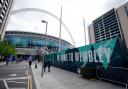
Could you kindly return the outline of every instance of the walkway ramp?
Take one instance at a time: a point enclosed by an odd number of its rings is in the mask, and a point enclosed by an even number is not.
[[[41,76],[42,64],[40,63],[38,63],[38,67],[36,70],[34,65],[33,64],[32,69],[34,76],[34,78],[36,83],[37,89],[124,89],[126,88],[121,86],[115,85],[111,83],[106,82],[97,80],[88,80],[84,79],[78,74],[74,73],[64,70],[54,67],[51,67],[51,72],[48,72],[47,69],[43,76],[42,78]]]

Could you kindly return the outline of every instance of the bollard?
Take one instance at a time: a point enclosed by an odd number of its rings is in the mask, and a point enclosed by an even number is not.
[[[43,68],[44,69],[43,65],[44,67],[43,59],[42,62],[42,70],[41,77],[43,77],[43,70],[44,72]]]
[[[126,89],[128,89],[128,84],[126,84]]]
[[[37,62],[35,60],[35,70],[37,67]]]
[[[37,64],[35,64],[35,70],[37,68]]]

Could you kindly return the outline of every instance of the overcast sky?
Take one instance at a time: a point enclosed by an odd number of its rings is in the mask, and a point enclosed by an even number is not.
[[[113,8],[116,8],[123,4],[127,2],[128,0],[15,0],[13,10],[16,10],[24,8],[36,8],[45,10],[50,12],[59,17],[60,17],[60,13],[61,7],[62,5],[62,19],[64,23],[65,23],[72,35],[74,40],[77,47],[85,45],[84,42],[84,33],[83,16],[85,19],[86,30],[87,30],[87,26],[94,20],[106,12]],[[42,23],[41,20],[45,20],[48,21],[48,34],[54,36],[59,37],[59,21],[54,18],[51,16],[45,13],[35,12],[24,12],[13,15],[11,15],[11,17],[9,21],[9,26],[8,24],[7,30],[17,30],[22,31],[20,30],[26,31],[30,31],[40,33],[45,33],[45,30],[46,24]],[[72,43],[72,42],[65,28],[62,25],[62,39],[63,39]],[[86,35],[87,37],[87,33],[86,31]],[[88,44],[88,41],[87,42]]]

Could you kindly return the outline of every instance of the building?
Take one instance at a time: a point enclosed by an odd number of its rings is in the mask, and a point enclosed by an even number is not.
[[[13,44],[16,48],[18,56],[19,55],[36,55],[37,48],[38,49],[43,49],[47,47],[47,52],[55,52],[59,50],[59,38],[54,37],[49,35],[42,34],[29,32],[17,31],[6,31],[5,34],[4,40],[9,42]],[[67,49],[72,48],[72,45],[66,41],[61,39],[61,46],[62,50],[66,50]]]
[[[99,42],[109,39],[114,38],[121,38],[121,45],[118,46],[121,46],[124,51],[123,52],[125,59],[128,59],[128,2],[124,4],[119,7],[114,9],[114,8],[110,10],[104,14],[93,21],[92,20],[92,24],[88,26],[89,34],[89,38],[90,44]],[[128,60],[125,60],[125,63],[124,63],[126,67],[128,64]]]
[[[88,26],[89,34],[89,40],[91,44],[95,42],[99,42],[105,40],[117,37],[121,38],[125,43],[127,47],[128,50],[128,38],[127,40],[128,36],[128,2],[115,9],[114,8],[107,12],[101,16],[94,20],[93,20],[92,24]]]
[[[122,32],[124,39],[125,42],[128,49],[128,2],[123,5],[117,8],[117,12],[120,23],[122,31]]]
[[[94,32],[93,24],[92,24],[88,26],[89,32],[89,43],[95,43],[95,39]]]
[[[106,40],[113,38],[118,37],[123,39],[122,35],[122,31],[120,27],[120,24],[118,18],[117,13],[115,9],[111,9],[111,10],[101,16],[93,21],[92,23],[92,27],[90,27],[91,25],[89,26],[89,32],[91,32],[90,30],[93,30],[94,32],[94,39],[92,39],[93,34],[89,33],[89,38],[92,40],[90,40],[91,42],[90,43],[98,42]]]
[[[13,4],[14,0],[0,0],[0,35],[1,39],[3,39],[5,32],[5,31],[8,21],[11,9],[12,9]]]

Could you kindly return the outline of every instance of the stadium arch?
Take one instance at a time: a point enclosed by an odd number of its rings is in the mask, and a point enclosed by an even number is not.
[[[23,9],[14,10],[11,12],[11,16],[12,15],[24,12],[33,11],[44,13],[49,15],[53,17],[57,20],[60,21],[60,18],[58,17],[54,14],[48,11],[42,9],[34,8],[21,8]],[[71,33],[68,28],[62,20],[62,24],[68,33],[73,43],[74,48],[75,46],[75,42],[71,34]]]

